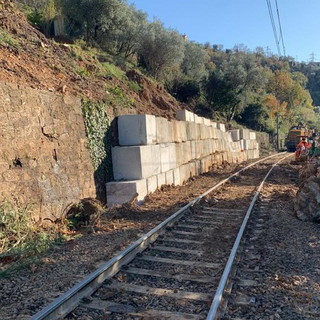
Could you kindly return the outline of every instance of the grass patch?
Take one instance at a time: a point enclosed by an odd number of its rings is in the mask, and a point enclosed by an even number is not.
[[[129,107],[134,106],[135,102],[135,99],[133,98],[129,98],[123,91],[120,87],[116,86],[115,87],[109,88],[108,89],[109,94],[108,101],[111,105],[115,106],[124,107]]]
[[[122,70],[118,67],[114,65],[107,62],[102,62],[101,64],[103,68],[103,72],[106,73],[102,75],[107,76],[109,76],[114,77],[118,79],[122,79],[123,78],[125,74],[123,70]]]
[[[0,45],[10,47],[19,48],[20,46],[20,45],[19,41],[12,37],[12,36],[8,31],[1,29],[0,30]]]
[[[10,269],[0,272],[0,277],[4,276],[13,271],[37,262],[43,253],[48,250],[53,243],[59,243],[65,240],[55,225],[48,226],[46,227],[42,226],[31,218],[32,210],[30,206],[15,206],[11,203],[7,201],[0,204],[0,262],[5,264],[10,262]]]
[[[133,81],[129,81],[128,84],[128,88],[132,91],[136,92],[137,93],[141,91],[142,90],[141,86],[137,83]]]

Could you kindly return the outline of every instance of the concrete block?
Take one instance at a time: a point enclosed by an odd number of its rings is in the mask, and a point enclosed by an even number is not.
[[[173,176],[174,180],[173,182],[174,186],[182,185],[180,177],[180,168],[176,168],[174,169],[173,170]]]
[[[229,132],[226,132],[226,136],[227,140],[229,143],[233,142],[233,141],[232,137],[231,132],[227,131]]]
[[[224,132],[226,132],[225,124],[221,123],[218,123],[217,126],[217,128]]]
[[[200,167],[199,165],[200,161],[198,160],[194,160],[189,163],[190,176],[192,176],[190,177],[196,176],[200,174]]]
[[[196,141],[194,140],[195,141],[190,141],[191,149],[191,158],[190,160],[196,159]]]
[[[173,130],[173,137],[172,141],[177,143],[179,142],[186,141],[187,139],[186,126],[186,122],[182,121],[177,121],[175,120],[171,122],[172,124]]]
[[[201,140],[201,128],[202,124],[196,124],[197,127],[196,132],[196,140]]]
[[[155,192],[157,189],[158,184],[157,177],[155,174],[154,176],[153,176],[146,178],[147,188],[147,193],[149,194]]]
[[[203,124],[200,124],[199,128],[200,130],[200,138],[201,140],[206,139],[207,139],[207,126]]]
[[[112,157],[114,180],[140,180],[159,173],[161,168],[160,161],[160,145],[145,145],[142,146],[116,147],[112,148]]]
[[[243,150],[249,150],[250,148],[250,140],[243,139],[243,147],[244,145]]]
[[[240,141],[240,145],[241,151],[245,150],[244,145],[245,147],[244,142],[244,141],[242,138]]]
[[[182,144],[182,151],[183,159],[183,163],[186,163],[193,159],[192,155],[191,142],[192,141],[187,141],[183,143]]]
[[[172,134],[173,129],[172,125],[170,125],[168,120],[164,118],[160,117],[156,117],[156,140],[158,144],[164,143],[168,143],[172,142],[172,140],[173,132]]]
[[[170,143],[174,142],[174,132],[173,123],[172,121],[168,121],[168,129],[169,139],[168,143]]]
[[[195,143],[195,159],[200,159],[203,155],[203,144],[201,140],[196,140]]]
[[[161,168],[160,170],[161,172],[165,172],[170,170],[176,167],[176,144],[174,143],[167,143],[165,144],[161,144],[159,145],[160,149],[160,164]]]
[[[240,129],[240,139],[245,139],[249,140],[250,138],[250,131],[247,129]]]
[[[175,144],[176,152],[176,167],[178,167],[182,165],[184,163],[185,163],[183,148],[183,143],[181,142],[182,143],[177,143]]]
[[[197,124],[194,122],[187,122],[186,130],[187,132],[187,140],[196,140],[198,135],[197,133],[198,129]]]
[[[107,199],[107,203],[108,207],[111,207],[118,204],[123,204],[129,202],[134,201],[138,203],[142,203],[144,199],[147,194],[147,189],[146,178],[141,180],[127,181],[121,181],[119,182],[113,181],[106,184]]]
[[[209,139],[205,139],[207,140],[203,140],[203,156],[207,156],[211,154],[211,140]]]
[[[199,124],[203,124],[203,117],[201,117],[195,114],[194,121],[195,123]]]
[[[213,128],[217,128],[217,122],[215,122],[211,121],[211,125]]]
[[[166,184],[166,175],[164,171],[163,173],[159,173],[157,176],[157,185],[158,189],[162,188],[160,187]]]
[[[207,118],[203,118],[203,122],[206,126],[210,126],[211,124],[211,120]]]
[[[208,172],[210,170],[211,162],[211,157],[207,156],[208,157],[203,157],[200,161],[200,170],[201,174]]]
[[[118,117],[118,127],[119,145],[124,146],[156,144],[156,117],[152,115],[123,115]]]
[[[174,183],[174,174],[173,170],[168,170],[170,171],[165,172],[166,180],[166,185],[173,185]]]
[[[187,123],[183,121],[178,121],[179,127],[180,127],[180,131],[179,132],[181,137],[181,141],[183,142],[188,140],[187,137]]]
[[[186,182],[190,177],[190,165],[191,164],[187,163],[179,167],[180,173],[180,180],[182,184]]]
[[[249,135],[250,140],[256,140],[256,132],[251,131],[250,130]]]
[[[233,129],[235,130],[230,130],[232,139],[234,141],[239,141],[241,139],[240,136],[240,130],[238,129]]]
[[[214,127],[211,128],[212,134],[212,138],[214,139],[218,139],[218,129]]]
[[[179,120],[183,121],[194,122],[194,119],[195,115],[191,112],[187,110],[178,110],[176,114],[176,119]]]

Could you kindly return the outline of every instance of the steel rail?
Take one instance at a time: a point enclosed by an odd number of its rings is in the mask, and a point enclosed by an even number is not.
[[[148,245],[156,240],[158,236],[165,232],[165,228],[172,226],[175,222],[181,218],[187,209],[191,207],[198,202],[205,196],[242,172],[259,163],[287,152],[282,152],[264,158],[252,163],[233,174],[227,178],[221,181],[199,196],[180,209],[171,216],[151,230],[146,234],[132,244],[127,248],[111,259],[98,269],[89,275],[82,281],[71,288],[47,306],[30,318],[30,320],[52,320],[61,319],[75,308],[82,298],[91,294],[107,279],[110,278],[118,272],[122,266],[133,260],[137,253],[141,252],[146,249]]]
[[[263,187],[265,182],[271,173],[274,168],[282,161],[292,154],[285,156],[274,164],[272,166],[264,178],[260,185],[256,191],[254,196],[248,208],[244,219],[240,228],[232,249],[221,278],[208,314],[206,320],[213,320],[217,319],[219,307],[222,301],[222,297],[234,262],[238,249],[241,240],[249,219],[254,206]]]

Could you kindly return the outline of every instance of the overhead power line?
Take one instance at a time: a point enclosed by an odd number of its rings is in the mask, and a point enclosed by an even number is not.
[[[278,20],[279,26],[280,35],[279,42],[280,40],[281,39],[283,51],[284,56],[286,56],[286,52],[284,42],[282,30],[280,15],[279,13],[278,2],[279,1],[275,0],[276,7]]]
[[[276,44],[279,56],[281,56],[281,52],[278,39],[277,32],[275,24],[274,17],[270,0],[266,0],[269,12],[270,19],[273,31]]]

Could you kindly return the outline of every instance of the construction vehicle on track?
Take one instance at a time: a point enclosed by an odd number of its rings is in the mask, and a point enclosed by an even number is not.
[[[312,137],[313,133],[313,131],[307,128],[301,124],[299,124],[299,125],[291,127],[285,140],[285,145],[288,151],[290,152],[294,152],[296,149],[297,144],[299,143],[302,137],[308,137],[306,138]]]

